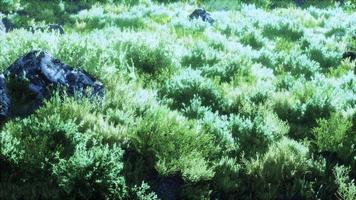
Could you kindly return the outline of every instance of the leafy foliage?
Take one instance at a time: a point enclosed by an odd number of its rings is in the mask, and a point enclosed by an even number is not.
[[[14,11],[20,8],[20,0],[1,0],[0,3],[0,12],[9,12]]]
[[[15,199],[241,199],[354,199],[356,169],[355,154],[356,95],[355,60],[342,58],[345,51],[355,51],[355,7],[348,1],[339,4],[334,1],[308,1],[296,6],[294,1],[225,1],[108,0],[98,1],[22,1],[0,0],[1,18],[6,17],[15,24],[14,30],[0,34],[0,68],[4,70],[19,57],[34,49],[47,51],[63,62],[75,68],[81,68],[103,83],[105,87],[104,99],[90,102],[86,99],[71,98],[57,94],[32,115],[3,122],[0,128],[0,199],[6,199],[10,194]],[[189,15],[198,6],[206,8],[215,20],[214,25],[200,20],[189,20]],[[53,22],[64,26],[65,34],[48,31],[28,31],[29,26],[44,26]]]
[[[67,118],[59,112],[51,115],[46,114],[53,111],[50,106],[42,109],[34,116],[29,118],[8,123],[1,133],[1,154],[4,162],[10,164],[10,169],[15,170],[16,177],[11,177],[12,172],[5,168],[4,175],[2,175],[2,181],[9,182],[9,184],[31,184],[35,183],[33,187],[29,188],[33,193],[33,198],[37,198],[41,196],[43,191],[35,186],[38,181],[49,185],[50,191],[54,191],[53,197],[74,198],[125,198],[126,194],[126,190],[125,181],[122,176],[122,152],[121,148],[115,145],[111,146],[102,143],[100,137],[94,135],[88,130],[83,129],[80,124],[76,124],[73,120]],[[20,192],[16,198],[24,198]]]
[[[334,173],[336,177],[336,181],[338,185],[338,197],[341,199],[350,200],[356,198],[356,187],[354,181],[354,179],[350,181],[348,175],[348,174],[350,170],[347,168],[343,166],[339,166],[334,169]]]
[[[165,84],[162,88],[160,92],[161,96],[169,99],[173,102],[171,104],[172,108],[181,108],[185,105],[189,104],[192,99],[196,98],[200,98],[202,105],[206,106],[210,106],[212,109],[217,110],[221,107],[222,97],[218,89],[214,86],[213,82],[208,79],[204,78],[199,70],[194,70],[188,68],[188,69],[175,76]]]
[[[261,157],[247,161],[245,162],[246,168],[247,180],[250,185],[249,189],[254,191],[256,198],[263,198],[267,197],[268,199],[283,198],[289,199],[296,198],[306,199],[315,198],[315,193],[313,189],[313,176],[316,177],[322,172],[323,166],[312,160],[307,147],[292,140],[287,139],[283,139],[278,142],[270,146],[268,152]]]
[[[184,118],[163,108],[159,110],[149,110],[138,123],[137,127],[132,132],[132,140],[134,148],[146,158],[151,158],[155,168],[162,176],[174,175],[177,173],[181,173],[186,180],[194,182],[210,179],[213,175],[210,162],[208,159],[217,149],[213,148],[212,137],[208,135],[200,133],[198,130],[190,128],[190,122],[184,119]],[[167,123],[161,123],[163,119]]]

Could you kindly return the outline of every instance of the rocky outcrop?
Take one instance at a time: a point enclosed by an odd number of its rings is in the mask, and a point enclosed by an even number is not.
[[[295,0],[295,3],[296,5],[301,7],[302,6],[303,6],[306,0]]]
[[[0,22],[0,33],[5,33],[6,31],[6,29],[1,19]]]
[[[48,98],[58,89],[61,94],[67,94],[71,96],[82,97],[88,97],[92,99],[102,98],[104,94],[104,86],[84,71],[79,69],[75,69],[65,64],[54,58],[48,53],[41,51],[31,51],[17,60],[5,71],[0,87],[0,95],[1,100],[0,104],[4,105],[0,113],[0,115],[6,118],[8,117],[25,116],[32,113],[41,106],[44,100]]]
[[[342,56],[343,59],[351,59],[349,60],[354,61],[356,58],[356,51],[346,51],[348,52],[344,52]]]
[[[14,29],[14,25],[7,17],[1,18],[0,16],[0,32],[8,32]]]
[[[169,177],[160,177],[156,179],[154,186],[155,186],[153,189],[157,195],[160,199],[175,200],[181,199],[180,196],[180,195],[184,181],[181,177],[177,176],[171,176]]]
[[[210,13],[209,13],[205,10],[201,8],[194,10],[192,14],[188,17],[191,19],[200,19],[206,22],[209,22],[210,24],[214,23],[215,20],[211,17]]]
[[[10,99],[9,99],[6,85],[6,81],[4,76],[2,73],[0,76],[0,120],[1,122],[4,121],[9,114]]]
[[[2,33],[6,32],[6,28],[3,22],[2,17],[0,12],[0,33]]]

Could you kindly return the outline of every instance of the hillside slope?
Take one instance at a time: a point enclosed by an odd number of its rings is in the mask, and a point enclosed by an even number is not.
[[[306,6],[302,8],[293,6],[270,8],[238,3],[232,6],[214,3],[199,4],[208,10],[215,22],[211,23],[198,19],[189,20],[189,15],[197,8],[197,4],[178,2],[164,4],[148,1],[129,5],[120,1],[95,3],[84,1],[80,3],[37,1],[29,1],[17,6],[1,8],[0,18],[5,18],[13,23],[8,32],[0,30],[0,68],[4,71],[19,58],[32,50],[40,50],[48,53],[66,65],[83,70],[102,83],[105,91],[104,97],[98,101],[83,97],[72,97],[56,91],[31,115],[8,119],[1,124],[0,137],[0,199],[221,199],[356,199],[356,82],[354,57],[356,49],[356,11],[350,3],[330,5],[326,7]],[[63,26],[64,34],[41,27],[54,23]],[[25,101],[32,95],[24,93],[12,100]]]

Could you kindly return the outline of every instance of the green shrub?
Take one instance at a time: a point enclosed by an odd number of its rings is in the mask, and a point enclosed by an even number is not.
[[[230,122],[228,117],[224,115],[220,115],[216,112],[214,113],[210,111],[212,110],[207,110],[203,113],[202,113],[198,121],[197,122],[201,127],[203,132],[210,135],[213,135],[215,139],[214,143],[221,148],[219,154],[220,155],[222,156],[227,155],[236,156],[239,151],[239,145],[235,140],[230,129]]]
[[[308,55],[310,59],[315,61],[319,63],[321,68],[325,71],[327,71],[331,68],[336,67],[340,64],[342,55],[341,51],[340,46],[338,46],[334,39],[322,39],[314,35],[309,35],[302,39],[301,43],[306,55]]]
[[[200,71],[187,68],[189,69],[184,70],[179,74],[169,79],[159,92],[160,96],[166,98],[170,100],[170,106],[175,109],[183,108],[184,106],[189,104],[192,99],[199,97],[202,105],[205,106],[210,107],[214,110],[218,110],[222,108],[223,100],[222,96],[219,90],[211,80],[207,79],[202,76]]]
[[[116,146],[110,147],[108,145],[96,147],[88,148],[86,144],[76,145],[76,152],[68,159],[60,159],[58,163],[53,168],[53,173],[57,180],[60,187],[66,194],[66,196],[86,199],[91,198],[101,198],[124,199],[127,195],[124,177],[121,176],[123,165],[121,161],[122,155],[122,150]]]
[[[282,55],[281,53],[273,53],[269,50],[265,48],[263,48],[257,53],[256,53],[252,59],[254,61],[262,64],[262,65],[267,67],[271,69],[275,69],[278,67],[278,63],[281,59]]]
[[[139,44],[136,42],[130,42],[126,44],[127,48],[126,55],[129,63],[132,62],[136,68],[150,74],[154,74],[163,70],[167,70],[172,67],[173,63],[172,59],[170,58],[171,54],[166,45],[160,43],[155,45],[151,43],[150,45],[143,43]]]
[[[10,165],[15,172],[7,172],[14,175],[16,174],[16,178],[1,180],[10,184],[15,184],[19,186],[26,184],[33,185],[29,189],[33,198],[38,198],[46,193],[35,185],[39,182],[45,183],[53,193],[53,197],[72,198],[82,198],[86,199],[93,198],[113,198],[122,199],[126,197],[126,190],[125,181],[121,173],[123,165],[121,160],[122,158],[122,150],[115,145],[111,146],[106,145],[101,142],[100,136],[84,128],[82,123],[76,123],[75,118],[68,117],[67,113],[53,111],[48,103],[48,106],[38,111],[38,113],[28,118],[8,122],[0,134],[1,138],[1,157],[5,159]],[[24,198],[20,192],[16,198]]]
[[[231,57],[227,57],[223,59],[215,64],[211,66],[207,65],[205,66],[201,69],[203,74],[204,75],[210,77],[219,77],[221,82],[230,82],[230,81],[238,79],[238,78],[243,79],[248,79],[250,76],[250,66],[251,64],[246,58],[235,56]]]
[[[312,77],[320,71],[320,67],[319,63],[309,59],[307,55],[296,53],[298,52],[289,52],[289,54],[285,56],[284,60],[282,64],[283,70],[290,72],[293,76],[303,76],[308,79]]]
[[[260,113],[257,113],[256,116],[248,117],[241,116],[239,115],[231,117],[230,122],[230,127],[233,137],[240,148],[240,152],[243,152],[247,157],[252,156],[258,152],[264,152],[269,145],[281,138],[284,134],[288,133],[289,130],[287,125],[281,121],[274,115],[272,113],[260,111]]]
[[[206,2],[205,4],[206,4],[210,7],[217,9],[227,8],[231,9],[233,8],[237,9],[241,7],[241,4],[253,4],[259,7],[265,8],[269,8],[272,4],[273,0],[237,0],[232,2],[232,1],[221,0],[217,1],[207,0],[199,0],[197,1]]]
[[[153,192],[151,192],[150,187],[147,183],[143,182],[142,183],[140,186],[135,186],[131,189],[133,194],[129,197],[132,198],[134,200],[158,200],[158,199],[157,195]]]
[[[104,3],[126,3],[133,2],[136,0],[84,0],[84,2],[92,4],[99,3],[97,2]]]
[[[316,7],[302,9],[294,7],[269,9],[274,6],[284,6],[295,1],[217,1],[200,4],[210,12],[216,21],[213,25],[199,20],[189,20],[189,15],[196,7],[196,1],[183,1],[170,4],[143,0],[137,5],[131,6],[135,0],[71,1],[21,1],[23,7],[3,7],[3,2],[13,2],[0,0],[0,9],[10,9],[2,12],[16,23],[16,27],[39,26],[50,23],[62,23],[67,33],[62,35],[46,32],[32,33],[22,28],[0,35],[0,67],[3,71],[18,58],[33,49],[45,50],[67,65],[83,69],[105,84],[105,97],[99,102],[56,96],[49,100],[33,115],[19,119],[12,119],[1,124],[0,137],[0,199],[75,199],[154,199],[170,197],[167,187],[175,187],[174,198],[183,199],[308,199],[354,198],[355,156],[355,79],[353,62],[340,59],[344,50],[354,50],[353,10],[350,5],[323,9]],[[298,142],[283,137],[287,134]],[[255,3],[259,5],[245,5],[241,3]],[[345,165],[344,169],[335,169],[340,165]],[[325,2],[307,1],[312,4]]]
[[[281,18],[279,19],[267,21],[267,23],[263,25],[262,32],[265,36],[269,38],[282,37],[294,41],[296,41],[303,37],[304,33],[304,32],[298,23],[295,22],[290,19],[287,19]]]
[[[241,38],[240,37],[240,42],[245,45],[248,45],[255,49],[260,49],[264,46],[266,45],[266,39],[263,38],[262,34],[255,30],[250,30],[252,31],[244,32],[243,34]]]
[[[199,2],[203,2],[205,6],[206,5],[210,7],[218,10],[225,9],[237,10],[241,8],[241,4],[253,4],[257,7],[259,7],[267,9],[284,8],[288,8],[297,6],[308,7],[312,6],[321,7],[328,7],[333,6],[335,2],[340,3],[340,2],[348,4],[353,5],[353,0],[347,0],[343,1],[335,0],[323,0],[325,1],[313,0],[305,1],[301,5],[297,5],[295,0],[286,0],[282,1],[278,0],[235,0],[237,1],[221,0],[217,1],[211,0],[196,0]]]
[[[183,199],[210,199],[212,194],[212,192],[209,187],[209,184],[207,183],[199,183],[195,184],[191,184],[184,187],[183,186],[181,197]]]
[[[336,166],[334,169],[334,174],[336,178],[336,184],[338,185],[338,189],[337,194],[338,198],[345,200],[352,200],[356,198],[356,188],[355,181],[353,178],[351,181],[348,175],[350,171],[351,170],[343,166]]]
[[[278,142],[270,146],[268,151],[260,157],[247,161],[245,161],[245,169],[246,176],[244,181],[247,194],[251,195],[255,198],[260,199],[291,199],[295,198],[300,199],[313,199],[317,195],[313,188],[315,184],[313,179],[321,176],[324,167],[316,161],[312,160],[309,151],[307,147],[295,141],[288,139],[283,139]]]
[[[87,10],[83,10],[76,14],[71,16],[71,19],[76,20],[78,26],[80,23],[79,30],[83,31],[87,30],[89,31],[97,29],[102,28],[113,26],[124,28],[130,28],[139,29],[144,27],[145,23],[144,19],[148,14],[146,9],[139,6],[134,7],[127,12],[121,12],[117,13],[108,11],[100,6],[94,6]],[[122,6],[121,10],[125,10],[126,8]],[[141,8],[141,12],[136,11]]]
[[[182,59],[181,63],[183,67],[184,66],[195,68],[200,68],[206,66],[211,66],[215,64],[220,61],[220,59],[219,54],[205,43],[199,42],[198,43],[194,45]]]
[[[317,121],[317,127],[313,128],[313,135],[315,139],[315,143],[317,147],[320,152],[336,153],[339,158],[345,162],[350,164],[352,163],[356,164],[353,157],[356,155],[356,150],[354,146],[356,139],[355,131],[352,130],[352,121],[338,114],[334,113],[327,119],[321,119]]]
[[[182,110],[183,114],[187,117],[193,119],[199,119],[203,118],[206,114],[211,112],[211,108],[207,107],[202,105],[201,99],[198,97],[194,97],[188,104],[187,106],[186,104]]]
[[[20,8],[21,4],[21,0],[0,0],[0,12],[8,13],[9,12],[15,11]]]
[[[144,168],[149,169],[152,163],[160,176],[166,176],[182,175],[185,180],[191,182],[197,182],[205,180],[209,180],[213,177],[214,173],[212,169],[210,158],[219,149],[213,145],[213,138],[211,135],[205,134],[194,128],[193,124],[180,115],[165,108],[157,108],[147,110],[142,119],[137,122],[137,126],[132,128],[130,132],[130,140],[135,151],[142,155],[146,160]]]
[[[227,157],[224,157],[220,159],[220,160],[217,164],[215,169],[216,173],[213,180],[213,184],[214,190],[218,191],[221,198],[223,197],[227,198],[228,197],[234,197],[242,186],[239,172],[240,173],[242,167],[240,165],[235,159]]]
[[[86,36],[82,36],[76,33],[70,34],[66,34],[60,37],[56,41],[55,45],[57,45],[54,56],[59,59],[64,63],[69,65],[73,67],[79,67],[86,70],[90,74],[97,78],[102,80],[106,77],[113,75],[112,73],[107,73],[106,69],[107,70],[112,70],[113,66],[122,67],[124,58],[120,58],[124,55],[124,50],[119,48],[116,48],[117,42],[112,41],[106,34],[104,35],[97,32],[90,33]],[[123,55],[117,56],[119,53]],[[49,42],[54,43],[53,40]]]
[[[323,80],[317,79],[312,82],[303,82],[303,79],[300,79],[294,86],[291,90],[292,94],[288,94],[284,96],[274,96],[278,98],[275,99],[273,104],[274,110],[281,119],[288,121],[291,128],[289,133],[291,137],[300,139],[303,138],[310,138],[311,129],[315,126],[319,118],[328,118],[332,112],[336,110],[336,108],[332,101],[333,98],[332,95],[334,91],[330,86],[326,84],[320,85]]]
[[[341,56],[340,53],[330,51],[318,48],[318,47],[309,49],[309,54],[311,59],[316,61],[320,63],[320,66],[324,69],[328,69],[332,67],[335,67],[339,65],[341,60]]]

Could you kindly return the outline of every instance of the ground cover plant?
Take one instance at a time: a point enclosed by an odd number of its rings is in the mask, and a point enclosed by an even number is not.
[[[54,91],[32,113],[0,120],[0,199],[135,199],[139,200],[174,199],[337,199],[352,200],[356,198],[356,71],[355,67],[356,41],[356,4],[354,0],[336,1],[287,1],[168,0],[112,0],[92,1],[0,0],[0,68],[2,73],[19,58],[33,50],[46,52],[62,63],[84,72],[103,85],[104,91],[97,100],[87,96],[68,95],[59,88],[51,87]],[[190,19],[189,15],[198,7],[204,7],[214,20]],[[0,75],[0,100],[3,107],[4,86]],[[36,86],[24,80],[30,89]],[[17,95],[21,93],[21,85],[16,88]],[[63,33],[56,27],[63,27]]]

